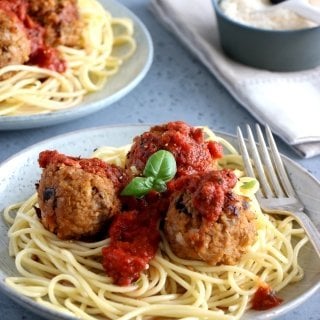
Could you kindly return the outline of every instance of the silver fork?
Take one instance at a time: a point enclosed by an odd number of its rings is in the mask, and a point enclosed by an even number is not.
[[[255,124],[258,138],[258,146],[256,143],[251,128],[247,124],[248,142],[248,149],[240,127],[237,128],[237,132],[240,151],[242,156],[246,173],[249,176],[254,177],[260,182],[260,189],[256,195],[262,209],[268,211],[275,210],[285,210],[291,213],[304,229],[316,251],[320,258],[320,232],[305,213],[303,211],[304,208],[295,191],[290,181],[270,129],[267,125],[266,128],[266,134],[269,145],[268,150],[266,143],[259,125]],[[251,152],[251,158],[249,154],[249,149]],[[253,164],[255,169],[253,169]]]

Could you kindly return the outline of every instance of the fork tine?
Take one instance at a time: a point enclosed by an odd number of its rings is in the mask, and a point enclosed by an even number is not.
[[[270,198],[273,196],[273,193],[268,182],[263,166],[258,150],[256,144],[252,131],[249,125],[247,125],[247,129],[249,145],[250,147],[253,160],[260,184],[261,189],[262,189],[265,196],[265,197]]]
[[[284,195],[283,190],[273,166],[271,158],[269,154],[269,150],[267,148],[265,140],[260,127],[259,124],[256,124],[256,129],[258,138],[260,153],[267,172],[268,172],[268,176],[274,192],[277,197],[283,197]]]
[[[245,169],[247,175],[251,177],[255,177],[255,174],[253,169],[245,142],[243,136],[242,132],[240,128],[241,127],[237,127],[237,134],[238,138],[239,146],[243,160]]]
[[[295,196],[295,192],[290,181],[284,166],[278,150],[274,139],[270,128],[267,124],[265,128],[266,129],[266,133],[271,152],[277,172],[283,184],[283,188],[284,188],[287,195],[288,196]]]
[[[248,151],[242,132],[240,127],[237,127],[237,133],[239,146],[240,152],[242,156],[243,161],[246,173],[248,176],[256,178]],[[260,190],[257,191],[257,196],[262,196],[262,194]]]

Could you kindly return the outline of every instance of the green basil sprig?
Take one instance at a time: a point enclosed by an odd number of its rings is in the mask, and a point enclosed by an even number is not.
[[[171,152],[164,150],[159,150],[149,157],[143,172],[143,177],[137,177],[133,178],[131,182],[122,190],[121,195],[128,196],[142,197],[152,190],[155,190],[159,192],[163,192],[167,190],[166,182],[170,181],[175,175],[177,170],[175,158]]]

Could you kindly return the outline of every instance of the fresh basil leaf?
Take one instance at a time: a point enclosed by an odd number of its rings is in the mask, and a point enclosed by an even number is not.
[[[142,197],[145,195],[152,189],[154,181],[153,177],[144,178],[146,177],[136,177],[131,180],[131,182],[122,190],[121,195],[128,196]]]
[[[146,164],[143,174],[147,177],[153,177],[157,180],[160,179],[166,182],[170,181],[175,175],[177,170],[175,158],[171,152],[164,150],[160,150],[150,156]]]
[[[122,190],[121,195],[128,196],[142,197],[146,195],[151,189],[155,190],[159,192],[163,192],[167,190],[166,182],[170,181],[175,175],[177,170],[176,166],[176,162],[173,154],[168,151],[164,150],[160,150],[150,156],[147,162],[143,173],[144,177],[136,177]]]
[[[243,189],[250,189],[254,187],[256,183],[256,180],[252,180],[247,182],[246,182],[241,185],[240,188]]]
[[[159,192],[163,192],[167,190],[167,187],[166,182],[160,179],[156,179],[153,184],[153,189]]]

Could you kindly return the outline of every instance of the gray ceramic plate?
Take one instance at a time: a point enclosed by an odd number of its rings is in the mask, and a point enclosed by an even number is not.
[[[56,149],[64,153],[76,156],[89,156],[95,148],[103,145],[120,146],[131,142],[133,137],[147,130],[148,126],[135,125],[131,126],[119,126],[95,128],[78,131],[56,137],[34,145],[13,156],[0,165],[0,211],[9,204],[26,199],[35,191],[34,186],[40,175],[37,160],[39,152],[46,149]],[[302,250],[301,259],[301,264],[305,271],[305,276],[303,280],[295,284],[290,285],[280,293],[285,302],[278,307],[265,311],[257,312],[251,310],[245,313],[243,318],[248,320],[258,319],[256,320],[269,319],[278,316],[296,307],[308,298],[320,287],[320,261],[312,247],[308,245]],[[17,275],[13,259],[9,257],[7,249],[8,245],[7,232],[7,227],[1,218],[0,221],[0,246],[1,250],[0,269],[0,289],[10,297],[23,306],[49,319],[56,319],[75,320],[76,318],[58,315],[31,300],[16,293],[5,285],[4,280],[7,276]],[[320,229],[320,216],[319,212],[320,204],[320,184],[306,171],[291,160],[284,158],[287,167],[299,195],[304,203],[311,218]],[[235,137],[220,133],[219,134],[235,145]]]
[[[53,112],[45,114],[22,116],[0,116],[0,130],[9,130],[24,129],[52,125],[76,119],[87,115],[109,106],[127,94],[139,84],[146,74],[151,65],[153,57],[153,46],[150,34],[138,17],[134,15],[131,11],[116,1],[112,0],[98,0],[114,17],[128,17],[133,21],[135,30],[134,36],[137,43],[137,49],[135,53],[130,59],[126,61],[117,74],[111,77],[103,89],[97,92],[87,95],[80,104],[72,108],[63,111]]]

